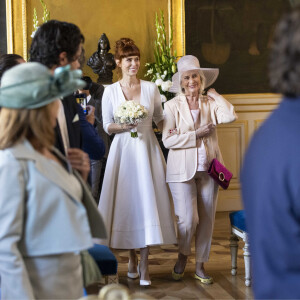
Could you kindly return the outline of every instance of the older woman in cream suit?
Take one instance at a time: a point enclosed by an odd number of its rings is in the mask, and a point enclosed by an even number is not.
[[[0,261],[1,299],[79,299],[83,292],[83,283],[80,252],[93,246],[92,236],[100,238],[106,238],[105,227],[92,196],[82,178],[89,170],[89,162],[87,154],[79,163],[81,175],[74,170],[64,156],[54,147],[54,132],[59,104],[59,98],[86,84],[79,79],[81,75],[78,71],[71,71],[66,68],[57,68],[53,76],[45,66],[38,63],[27,63],[16,66],[4,73],[1,81],[0,98],[1,111],[0,116],[0,221]]]
[[[234,107],[213,89],[208,90],[207,96],[202,96],[203,90],[214,82],[218,75],[218,69],[202,69],[197,58],[188,54],[178,61],[178,73],[174,74],[172,91],[178,92],[177,96],[165,104],[165,117],[163,131],[163,142],[166,148],[170,149],[168,156],[166,179],[169,185],[173,198],[178,230],[178,238],[179,254],[172,275],[176,281],[183,277],[188,255],[191,255],[191,241],[195,234],[196,258],[196,267],[195,278],[206,284],[212,283],[213,279],[205,273],[204,262],[208,262],[215,214],[218,186],[207,173],[208,165],[214,157],[223,162],[219,147],[215,128],[217,124],[233,122],[236,118]]]

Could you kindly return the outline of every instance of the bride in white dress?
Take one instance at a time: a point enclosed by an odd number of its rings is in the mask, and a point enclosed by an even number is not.
[[[148,269],[149,245],[175,244],[176,240],[171,201],[165,179],[165,173],[166,165],[160,148],[152,128],[152,119],[158,126],[162,126],[163,114],[159,91],[154,83],[141,80],[136,76],[140,66],[140,54],[139,50],[131,39],[124,38],[116,42],[115,57],[118,68],[122,70],[122,79],[106,88],[102,100],[103,128],[109,134],[116,134],[109,152],[99,204],[99,209],[104,219],[108,233],[108,239],[100,242],[116,249],[130,249],[130,254],[128,268],[128,277],[137,278],[140,274],[140,285],[151,285]],[[114,123],[114,113],[123,101],[132,100],[145,106],[148,111],[148,118],[137,125],[122,125]],[[137,127],[138,138],[131,138],[130,129]],[[140,261],[138,271],[137,264],[136,248],[140,248]]]

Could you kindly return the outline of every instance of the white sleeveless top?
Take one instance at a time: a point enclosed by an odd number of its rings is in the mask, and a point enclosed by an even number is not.
[[[197,156],[197,171],[207,171],[206,165],[207,163],[207,156],[205,146],[202,139],[197,139],[197,141],[196,143],[198,155]],[[190,110],[193,118],[195,130],[200,127],[200,109],[195,109],[197,110]]]

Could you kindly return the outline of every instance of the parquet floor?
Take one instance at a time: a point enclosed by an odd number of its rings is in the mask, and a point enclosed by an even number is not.
[[[177,282],[172,279],[171,272],[177,258],[177,246],[150,247],[149,267],[152,284],[150,287],[139,287],[139,279],[135,280],[127,278],[128,251],[118,250],[113,250],[116,256],[119,264],[118,268],[119,282],[129,288],[130,292],[141,292],[149,295],[156,299],[247,299],[253,299],[251,288],[245,286],[244,281],[245,274],[244,269],[243,252],[242,250],[243,244],[242,240],[239,244],[238,259],[238,271],[236,276],[231,276],[231,263],[229,243],[230,231],[228,212],[217,212],[210,257],[210,261],[205,266],[208,274],[214,277],[214,284],[210,285],[204,285],[193,278],[195,262],[194,255],[190,256],[186,269],[184,279]]]

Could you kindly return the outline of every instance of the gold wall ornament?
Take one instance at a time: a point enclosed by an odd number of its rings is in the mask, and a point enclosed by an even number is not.
[[[28,46],[27,39],[27,15],[26,0],[22,0],[22,27],[23,49],[23,57],[27,62],[27,44]]]
[[[186,54],[185,49],[186,49],[185,38],[185,0],[168,0],[168,5],[170,18],[172,18],[172,20],[174,31],[173,36],[174,44],[174,48],[177,52],[177,56],[180,57],[185,55]]]
[[[13,40],[13,5],[12,1],[14,0],[6,0],[6,19],[7,37],[7,53],[12,53],[14,52],[13,45],[14,47]]]
[[[7,23],[6,21],[7,31],[7,53],[12,53],[21,55],[27,61],[27,14],[26,16],[27,8],[27,0],[6,0],[6,15]]]

